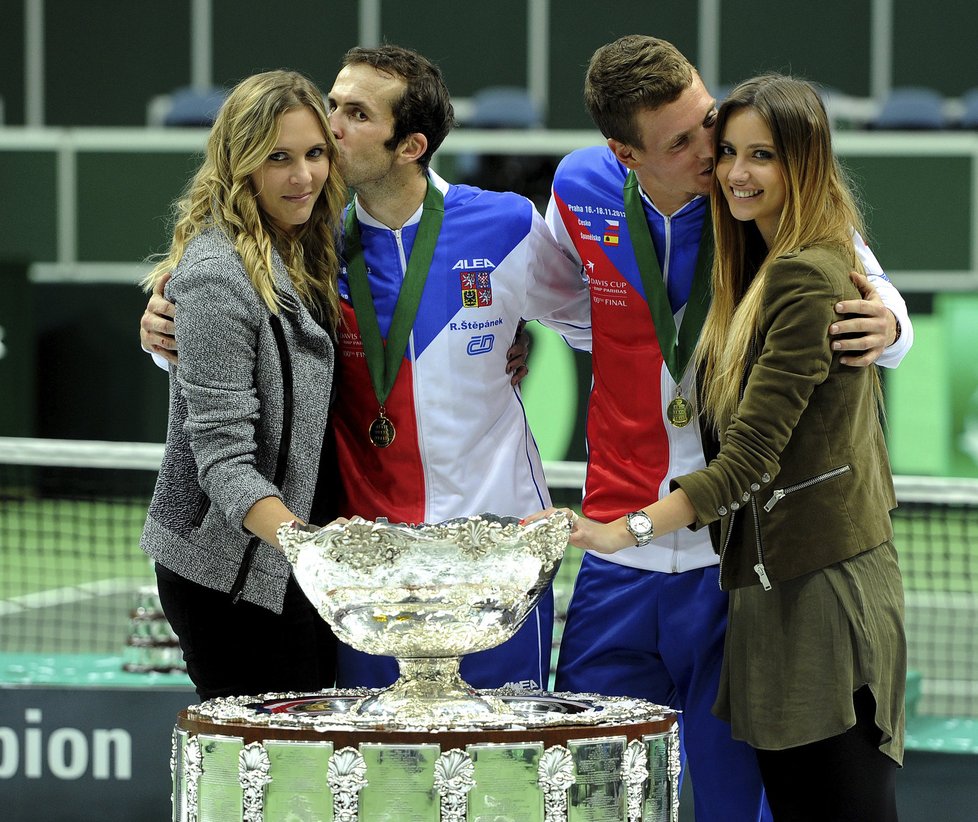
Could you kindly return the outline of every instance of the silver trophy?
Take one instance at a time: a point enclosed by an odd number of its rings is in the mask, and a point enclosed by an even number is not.
[[[552,581],[566,547],[570,525],[565,515],[558,513],[523,526],[518,519],[483,515],[417,526],[354,518],[347,524],[336,524],[312,531],[283,525],[277,535],[301,588],[340,640],[363,652],[396,657],[401,675],[391,687],[362,698],[351,710],[362,715],[450,722],[507,712],[507,705],[491,695],[479,693],[460,678],[459,667],[461,656],[494,647],[513,635],[532,611]]]

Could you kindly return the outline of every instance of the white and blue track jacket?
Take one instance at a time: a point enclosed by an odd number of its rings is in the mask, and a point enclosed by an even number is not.
[[[350,301],[346,268],[341,269],[340,288],[343,315],[337,357],[337,398],[333,414],[343,498],[339,513],[413,523],[432,522],[484,512],[521,517],[551,504],[540,457],[528,424],[519,389],[512,386],[505,370],[507,352],[521,319],[536,319],[560,333],[572,347],[590,350],[589,294],[578,264],[561,251],[534,205],[522,196],[451,185],[432,174],[431,178],[445,196],[445,216],[405,356],[385,408],[397,431],[394,441],[387,449],[374,446],[367,435],[371,423],[378,415],[378,404],[370,380],[358,326]],[[394,231],[379,223],[356,203],[368,279],[382,336],[386,337],[419,224],[421,208],[403,228]]]

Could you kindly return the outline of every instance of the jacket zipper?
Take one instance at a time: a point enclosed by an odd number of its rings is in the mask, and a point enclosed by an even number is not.
[[[807,489],[822,482],[832,479],[843,474],[851,472],[851,466],[846,464],[796,484],[780,489],[774,489],[772,496],[764,506],[765,512],[770,512],[776,504],[786,496],[797,491]]]
[[[671,260],[671,217],[663,215],[664,225],[665,252],[663,258],[663,272],[665,276],[665,282],[668,284],[670,272]]]
[[[756,497],[751,497],[751,507],[753,515],[755,531],[755,539],[758,562],[753,567],[754,572],[758,577],[765,591],[771,590],[772,586],[765,569],[764,560],[764,554],[761,537],[760,521]]]
[[[281,321],[278,315],[270,314],[269,321],[277,347],[282,372],[283,396],[282,430],[280,435],[279,448],[273,480],[273,485],[282,492],[291,444],[294,400],[293,391],[294,384],[292,362]],[[237,604],[242,595],[260,539],[254,535],[247,544],[235,579],[230,591],[232,603]]]
[[[736,512],[731,512],[727,533],[719,554],[719,568],[718,579],[721,590],[722,590],[723,567],[724,558],[731,539],[734,523],[736,516]]]

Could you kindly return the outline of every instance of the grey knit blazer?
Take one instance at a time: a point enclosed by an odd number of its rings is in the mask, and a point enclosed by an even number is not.
[[[244,515],[262,497],[277,496],[298,516],[306,520],[311,508],[326,424],[334,369],[334,347],[330,335],[314,320],[297,296],[279,255],[273,257],[275,282],[286,308],[278,314],[293,377],[290,385],[284,384],[282,361],[270,321],[271,314],[255,290],[231,241],[219,230],[213,228],[191,241],[166,287],[166,298],[175,303],[179,362],[170,368],[169,417],[165,452],[140,544],[155,561],[185,578],[220,591],[230,592],[252,535],[243,528]],[[262,541],[256,549],[242,593],[243,599],[280,613],[291,566],[280,552]],[[287,391],[291,393],[292,413],[291,437],[281,487],[272,484],[279,456]]]

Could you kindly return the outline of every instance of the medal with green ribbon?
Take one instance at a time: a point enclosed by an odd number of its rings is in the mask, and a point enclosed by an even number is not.
[[[405,353],[435,249],[444,215],[444,197],[429,179],[419,226],[400,290],[385,344],[381,334],[367,275],[355,204],[348,209],[344,229],[344,241],[351,300],[359,328],[370,378],[379,406],[379,415],[368,427],[368,436],[375,447],[386,448],[394,441],[396,429],[386,413],[385,403],[393,387]]]
[[[712,227],[708,208],[705,217],[690,291],[678,334],[662,273],[655,251],[642,200],[639,184],[634,171],[630,171],[623,189],[626,220],[633,249],[662,355],[676,386],[676,395],[667,406],[667,418],[674,427],[685,427],[693,417],[692,403],[682,395],[681,382],[697,342],[709,307],[712,254]]]

